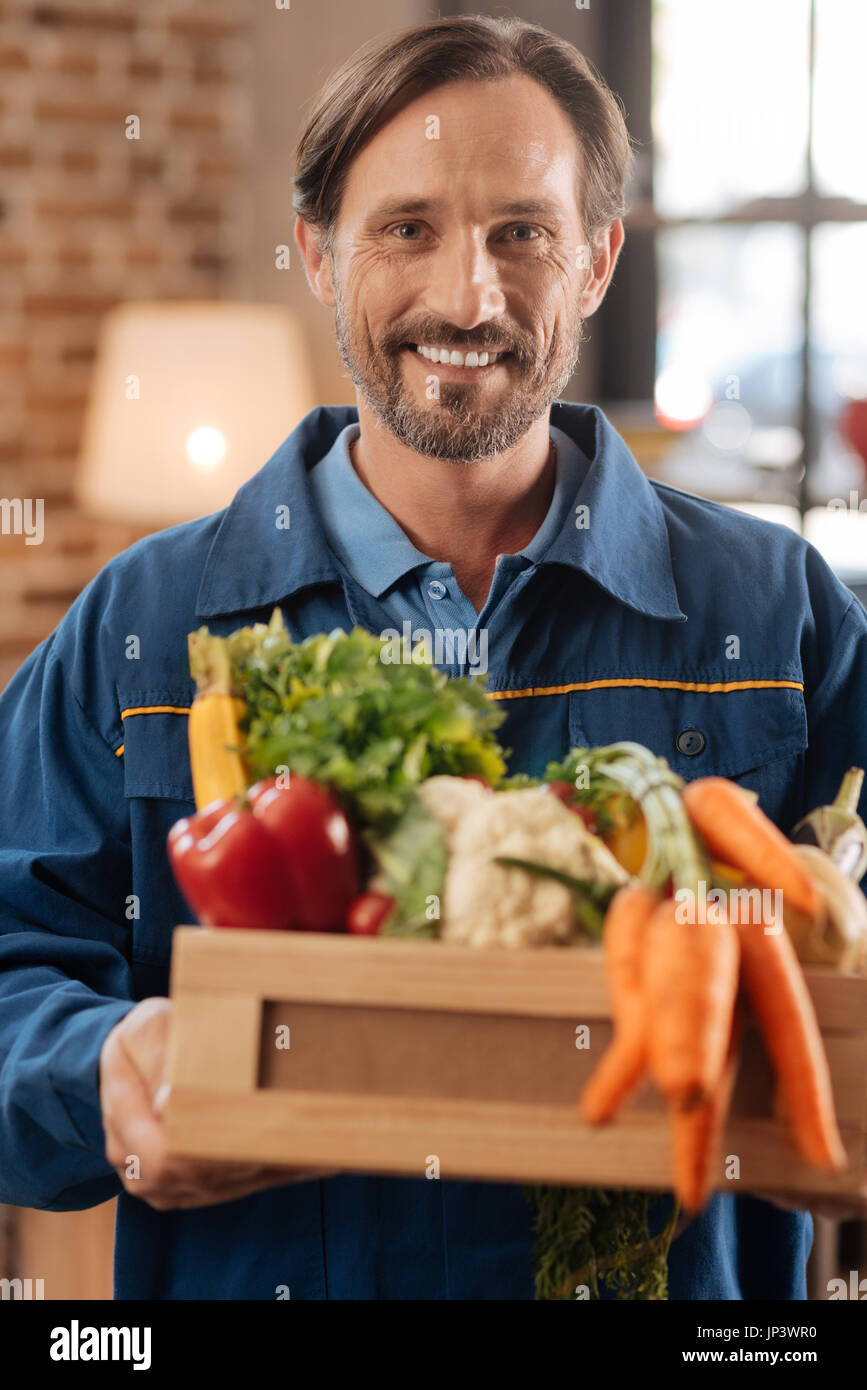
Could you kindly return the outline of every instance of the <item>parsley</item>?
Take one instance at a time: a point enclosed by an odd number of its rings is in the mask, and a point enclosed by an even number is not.
[[[525,1195],[535,1209],[535,1298],[564,1301],[584,1297],[599,1299],[607,1295],[619,1300],[667,1300],[667,1256],[678,1218],[678,1206],[675,1202],[661,1231],[652,1236],[650,1226],[650,1204],[660,1194],[572,1187],[537,1186],[525,1188]]]
[[[357,815],[360,824],[389,830],[407,810],[419,782],[435,774],[479,776],[494,786],[505,772],[505,753],[493,734],[506,716],[484,695],[484,682],[474,678],[450,678],[422,659],[397,663],[382,661],[384,640],[360,628],[314,635],[296,644],[286,630],[279,607],[268,624],[242,629],[226,638],[231,657],[233,687],[243,694],[247,709],[240,721],[244,757],[254,778],[270,777],[282,766],[335,788]]]

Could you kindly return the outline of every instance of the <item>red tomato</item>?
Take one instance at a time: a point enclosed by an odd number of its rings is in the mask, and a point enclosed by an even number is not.
[[[292,774],[286,786],[279,786],[276,778],[255,784],[247,794],[254,814],[265,826],[282,849],[292,884],[296,923],[300,928],[310,930],[342,930],[350,904],[361,886],[358,845],[347,817],[333,796],[321,784]]]
[[[379,934],[383,923],[393,908],[395,900],[390,895],[371,891],[362,894],[355,898],[349,908],[346,921],[347,930],[352,934],[373,936]]]

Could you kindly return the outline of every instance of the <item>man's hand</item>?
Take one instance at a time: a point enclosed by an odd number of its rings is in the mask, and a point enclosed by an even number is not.
[[[207,1206],[235,1200],[269,1187],[334,1175],[331,1171],[279,1168],[181,1159],[166,1155],[161,1112],[168,1094],[166,1071],[168,1037],[172,1008],[168,999],[154,997],[138,1003],[108,1034],[102,1046],[99,1066],[101,1107],[106,1140],[106,1154],[128,1193],[140,1198],[159,1211]]]
[[[823,1195],[812,1198],[806,1197],[800,1198],[796,1194],[761,1192],[752,1194],[782,1209],[791,1211],[808,1210],[812,1215],[824,1217],[838,1221],[867,1221],[867,1187],[862,1189],[860,1198],[844,1196]]]

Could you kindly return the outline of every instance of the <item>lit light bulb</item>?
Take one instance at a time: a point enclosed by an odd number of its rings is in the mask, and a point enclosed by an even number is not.
[[[225,456],[227,448],[226,441],[222,433],[214,427],[205,426],[194,429],[189,435],[186,442],[186,452],[194,467],[204,470],[216,468]]]
[[[671,367],[661,372],[656,381],[654,395],[656,417],[663,426],[670,429],[692,429],[701,422],[713,402],[713,395],[707,379],[701,374],[687,368]]]

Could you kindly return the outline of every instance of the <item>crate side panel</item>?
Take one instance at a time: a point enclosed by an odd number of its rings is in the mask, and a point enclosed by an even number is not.
[[[432,1157],[438,1158],[442,1178],[475,1178],[499,1181],[567,1183],[670,1191],[671,1155],[668,1129],[663,1116],[633,1114],[615,1125],[592,1129],[558,1107],[448,1100],[440,1101],[332,1094],[262,1092],[230,1098],[180,1092],[167,1135],[171,1153],[241,1161],[254,1160],[286,1166],[320,1166],[346,1171],[389,1173],[423,1177]],[[851,1194],[857,1190],[856,1158],[864,1159],[863,1135],[843,1132],[854,1167],[846,1174],[824,1174],[810,1168],[800,1160],[787,1136],[771,1121],[731,1120],[711,1175],[715,1188],[738,1194],[766,1190],[810,1194]],[[740,1177],[733,1182],[726,1175],[726,1160],[732,1153],[740,1158]]]
[[[397,1007],[426,1007],[467,1012],[563,1016],[573,1013],[589,1017],[605,1016],[609,1006],[601,951],[597,948],[555,947],[520,950],[476,950],[441,942],[422,942],[318,933],[270,932],[180,927],[175,930],[173,944],[172,993],[238,993],[278,999],[337,1004],[352,1003]]]

